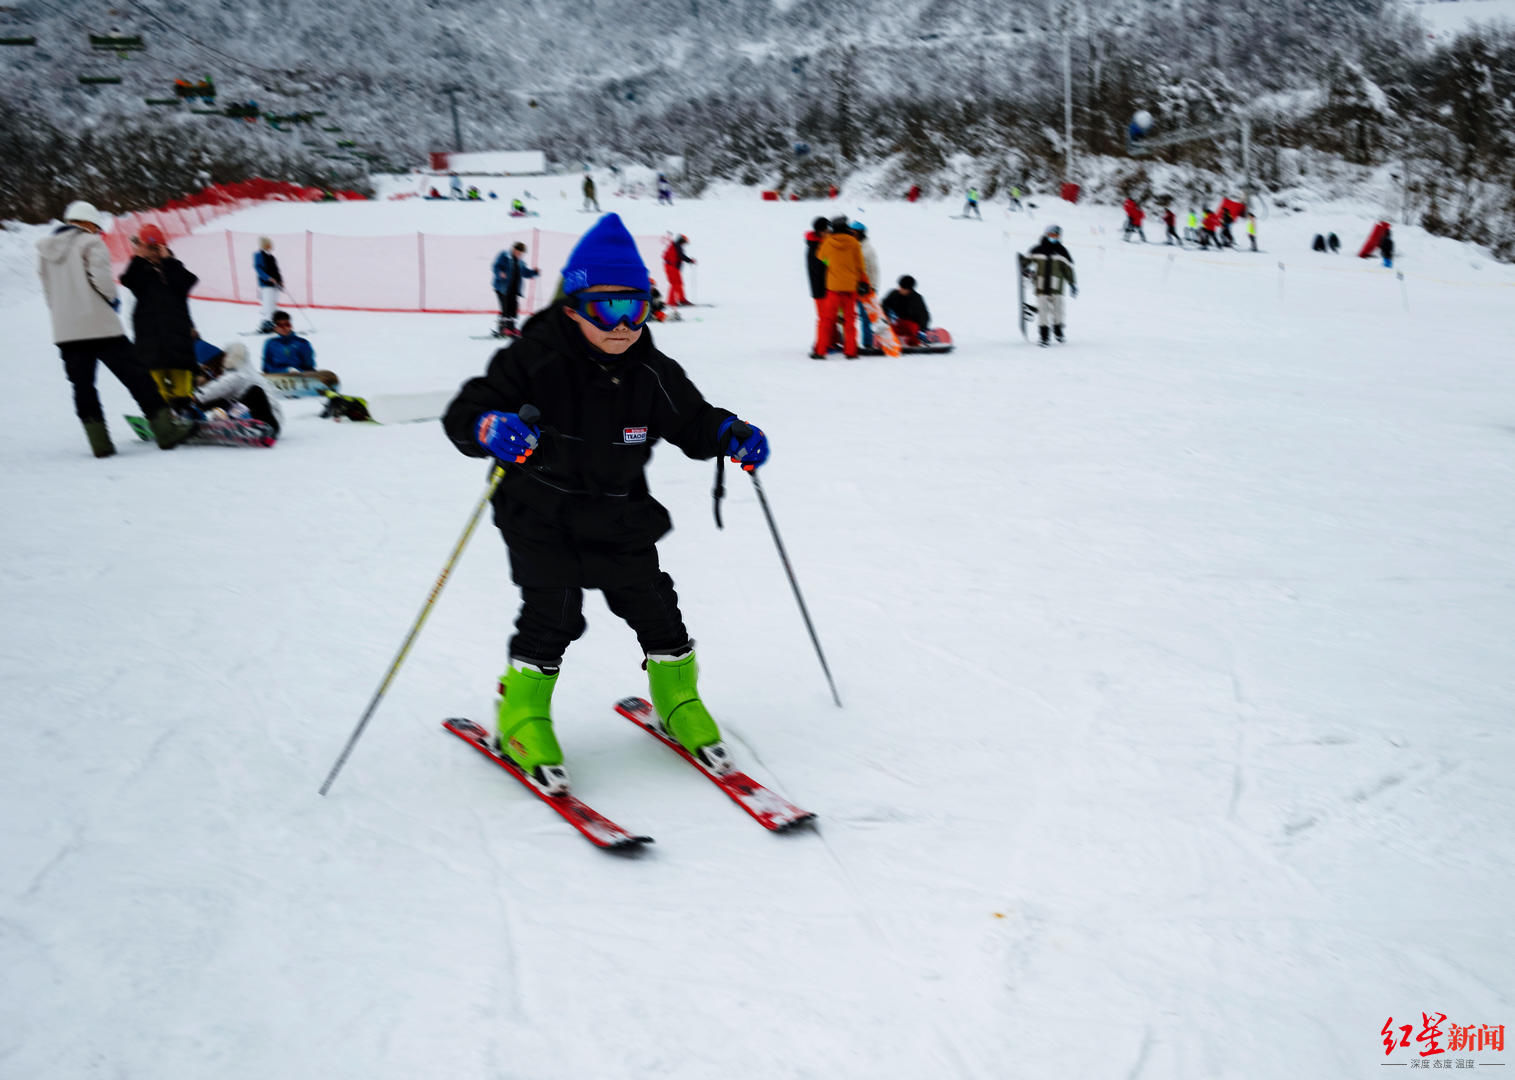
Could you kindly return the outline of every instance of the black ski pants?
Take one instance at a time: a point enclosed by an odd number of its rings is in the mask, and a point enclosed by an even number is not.
[[[83,423],[102,422],[105,418],[95,383],[97,365],[101,363],[120,381],[136,401],[143,415],[150,418],[166,405],[150,373],[137,358],[131,343],[125,335],[114,337],[65,342],[58,345],[66,374],[73,388],[76,415]]]
[[[577,587],[521,587],[523,601],[510,646],[510,656],[546,667],[558,667],[569,644],[581,636],[587,627],[582,611],[584,589]],[[645,654],[677,653],[691,644],[683,622],[671,577],[663,571],[650,580],[626,586],[607,587],[601,590],[611,611],[632,627]]]
[[[517,317],[519,296],[515,293],[510,291],[495,291],[499,302],[501,317],[512,321]]]

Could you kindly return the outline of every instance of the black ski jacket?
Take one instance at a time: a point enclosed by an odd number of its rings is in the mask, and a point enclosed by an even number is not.
[[[649,493],[644,469],[656,442],[665,438],[695,460],[717,457],[717,429],[732,412],[708,404],[678,364],[655,348],[649,328],[622,357],[609,357],[594,350],[558,305],[532,316],[518,341],[494,354],[485,375],[464,383],[442,421],[450,441],[466,456],[489,457],[476,440],[477,419],[487,411],[517,412],[528,403],[541,410],[542,442],[524,464],[510,464],[494,498],[494,518],[510,549],[514,581],[528,587],[616,587],[649,580],[658,573],[655,542],[672,528],[668,512]]]
[[[1029,250],[1028,254],[1032,256],[1046,256],[1041,261],[1036,278],[1036,293],[1044,295],[1062,291],[1060,286],[1054,286],[1053,278],[1058,275],[1057,258],[1066,259],[1067,267],[1065,275],[1070,285],[1073,283],[1072,256],[1062,243],[1045,236]]]
[[[812,297],[817,300],[825,298],[828,292],[826,283],[827,267],[817,256],[817,250],[821,241],[825,237],[813,231],[806,233],[806,263]]]
[[[140,256],[134,256],[120,280],[135,296],[136,302],[132,318],[137,358],[149,369],[195,370],[197,366],[194,354],[193,324],[188,307],[188,295],[199,279],[176,258],[168,257],[155,264]]]
[[[881,305],[884,311],[893,318],[909,320],[923,330],[929,328],[930,318],[926,303],[919,293],[913,291],[907,295],[897,289],[890,292],[883,300]]]

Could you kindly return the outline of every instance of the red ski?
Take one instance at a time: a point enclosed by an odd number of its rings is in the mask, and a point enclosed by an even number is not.
[[[645,844],[653,842],[651,837],[632,834],[616,823],[605,817],[571,794],[549,795],[532,782],[516,765],[493,748],[489,733],[470,719],[452,718],[443,722],[444,728],[469,744],[493,761],[549,806],[597,847],[610,850],[635,851]]]
[[[815,820],[815,814],[798,808],[776,793],[741,772],[715,773],[699,759],[662,731],[652,706],[647,700],[637,697],[628,697],[617,702],[614,707],[616,712],[652,735],[702,773],[763,826],[773,831],[784,831]]]

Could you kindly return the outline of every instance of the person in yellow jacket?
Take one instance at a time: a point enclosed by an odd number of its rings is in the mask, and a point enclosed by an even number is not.
[[[848,359],[856,359],[859,353],[857,325],[855,316],[859,294],[865,295],[872,290],[866,271],[863,251],[846,218],[841,215],[832,221],[832,231],[821,240],[816,253],[818,259],[826,265],[826,296],[821,303],[815,344],[811,354],[811,359],[824,359],[831,342],[836,319],[840,313],[843,322],[844,354]]]

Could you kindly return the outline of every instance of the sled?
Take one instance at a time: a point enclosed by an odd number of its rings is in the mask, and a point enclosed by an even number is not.
[[[887,317],[881,307],[875,293],[870,292],[859,298],[868,317],[873,336],[875,350],[891,357],[898,357],[901,353],[901,345]]]

